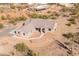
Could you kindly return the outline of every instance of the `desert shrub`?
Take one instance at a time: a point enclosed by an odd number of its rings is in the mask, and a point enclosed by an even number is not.
[[[14,25],[16,25],[16,21],[15,20],[11,20],[8,22]]]
[[[4,20],[7,18],[5,16],[1,16],[1,19]]]
[[[54,16],[51,16],[50,19],[56,19],[58,17]]]
[[[56,12],[54,12],[52,13],[56,16],[58,16],[60,15]]]
[[[31,19],[32,18],[36,18],[47,19],[49,17],[46,15],[39,14],[34,13],[30,14]]]
[[[15,6],[13,5],[10,6],[11,9],[15,9]]]
[[[71,24],[76,24],[76,22],[74,21],[70,21]]]
[[[48,19],[47,15],[39,15],[39,18],[46,19]]]
[[[58,13],[54,12],[52,14],[51,12],[48,16],[49,19],[55,19],[60,15]]]
[[[18,20],[23,21],[27,19],[25,16],[20,16],[18,19]]]
[[[19,43],[14,46],[17,51],[24,52],[26,51],[26,47],[24,43]]]
[[[0,24],[0,29],[2,29],[4,27],[3,24]]]
[[[49,5],[55,5],[57,3],[46,3]]]
[[[47,13],[51,13],[51,11],[47,11]]]
[[[17,44],[13,47],[17,50],[16,51],[23,53],[25,54],[23,55],[31,56],[35,56],[37,54],[35,53],[30,49],[27,47],[29,46],[27,46],[23,43],[19,43]]]
[[[18,17],[12,18],[16,21],[23,21],[27,19],[25,16],[19,16],[21,17]]]
[[[75,21],[75,19],[76,18],[72,17],[67,20],[69,21]]]
[[[74,42],[78,44],[79,44],[79,32],[76,32],[74,35]]]
[[[50,13],[49,16],[58,16],[60,15],[56,12],[52,12],[54,13]]]
[[[72,38],[74,36],[73,33],[67,33],[62,35],[67,38]]]
[[[49,10],[48,15],[39,14],[35,13],[31,13],[29,16],[32,18],[36,18],[45,19],[56,19],[59,15],[59,14],[55,12],[51,13],[50,12]]]
[[[35,13],[33,13],[29,15],[31,18],[37,18],[37,14]]]
[[[0,11],[2,13],[5,11],[1,10]]]
[[[72,12],[73,10],[73,8],[71,6],[70,8],[63,5],[62,6],[62,10],[60,11],[65,12]]]
[[[19,10],[23,9],[23,6],[17,6],[16,8]]]
[[[76,24],[75,18],[73,17],[69,18],[68,21],[72,24]]]
[[[28,56],[36,56],[38,55],[31,50],[28,50],[27,55]]]
[[[75,51],[73,49],[75,48],[73,47],[75,43],[78,44],[79,44],[79,32],[74,32],[76,33],[67,33],[62,35],[67,38],[68,38],[68,41],[64,43],[67,45],[68,45],[70,50],[67,52],[69,55],[74,55],[73,51]]]
[[[69,45],[70,45],[70,42],[64,42],[64,44]]]
[[[17,22],[20,21],[25,21],[27,18],[24,16],[19,16],[21,17],[9,18],[9,20],[10,18],[9,23],[16,25]]]
[[[51,13],[50,14],[50,11],[48,15],[39,14],[35,13],[33,13],[29,15],[31,18],[35,18],[46,19],[56,19],[59,15],[59,14],[55,12]]]
[[[68,23],[65,25],[70,26],[71,26],[71,23]]]

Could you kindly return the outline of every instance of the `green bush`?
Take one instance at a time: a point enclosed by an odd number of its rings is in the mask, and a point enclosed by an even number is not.
[[[71,33],[67,33],[62,35],[67,38],[72,38],[74,35]]]
[[[70,26],[71,26],[71,23],[69,23],[65,25]]]
[[[27,18],[25,16],[21,16],[17,19],[20,21],[25,21]]]
[[[1,10],[0,11],[2,13],[5,11]]]
[[[5,16],[1,16],[1,19],[4,20],[6,19]]]
[[[30,14],[31,19],[32,18],[36,18],[45,19],[55,19],[60,15],[58,13],[54,12],[53,13],[49,13],[48,15],[39,14],[35,13]]]
[[[52,14],[51,12],[48,16],[49,19],[55,19],[60,15],[58,13],[54,12]]]
[[[56,12],[54,12],[52,13],[56,16],[58,16],[60,15]]]
[[[36,18],[47,19],[48,17],[49,16],[45,15],[33,13],[33,14],[30,15],[31,18]]]
[[[15,6],[13,5],[10,6],[11,9],[15,9]]]
[[[74,35],[74,39],[75,43],[78,43],[79,45],[79,32],[76,32]]]
[[[75,18],[74,17],[70,17],[72,18],[68,19],[68,21],[75,21]]]
[[[40,17],[38,18],[47,19],[48,19],[47,15],[39,15]]]
[[[16,25],[16,21],[15,20],[11,20],[8,22],[14,25]]]
[[[76,24],[75,18],[73,17],[72,17],[69,19],[67,20],[72,24]]]
[[[36,53],[35,53],[31,50],[23,43],[19,43],[17,44],[13,47],[17,50],[16,51],[23,53],[25,54],[23,55],[32,56],[36,56]]]
[[[4,27],[3,24],[0,24],[0,29],[2,29]]]
[[[33,13],[29,15],[31,16],[29,17],[33,18],[37,18],[38,15],[35,13]]]
[[[25,21],[27,18],[24,16],[19,16],[21,17],[9,18],[9,20],[10,18],[9,23],[16,25],[17,21]]]
[[[27,19],[25,16],[19,16],[21,17],[17,17],[13,18],[13,20],[18,21],[23,21]]]
[[[50,16],[49,19],[56,19],[58,17],[54,16]]]
[[[71,24],[76,24],[76,22],[74,21],[70,21]]]
[[[24,43],[19,43],[14,46],[17,51],[24,52],[26,51],[26,47]]]

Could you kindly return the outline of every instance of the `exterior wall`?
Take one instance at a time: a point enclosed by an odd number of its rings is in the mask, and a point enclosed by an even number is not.
[[[24,34],[26,35],[23,35],[24,32],[21,31],[18,35],[18,30],[16,30],[16,35],[15,33],[11,33],[14,35],[12,36],[23,37],[29,38],[31,34],[31,33],[35,32],[39,32],[34,29],[36,28],[34,28],[29,32]],[[45,27],[45,33],[49,32],[50,32],[47,27],[46,29]],[[44,34],[42,31],[42,27],[41,30],[41,35]],[[52,30],[51,29],[51,31],[52,31]]]

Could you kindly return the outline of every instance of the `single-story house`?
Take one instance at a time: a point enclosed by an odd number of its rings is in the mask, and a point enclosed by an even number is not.
[[[27,20],[23,22],[21,27],[17,29],[12,30],[10,33],[16,36],[19,35],[21,37],[28,37],[31,33],[36,32],[38,32],[42,34],[53,31],[56,29],[56,25],[55,21],[51,20],[48,20],[44,19],[46,20],[42,19],[30,19],[32,20]]]
[[[46,10],[48,7],[48,5],[39,5],[35,7],[34,7],[36,11]]]

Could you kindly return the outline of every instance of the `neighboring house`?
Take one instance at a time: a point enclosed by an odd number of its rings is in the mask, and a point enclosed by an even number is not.
[[[62,5],[66,7],[70,7],[68,8],[74,7],[74,4],[70,3],[60,3],[60,5]]]
[[[47,4],[32,4],[34,5],[30,5],[29,8],[26,9],[29,11],[40,11],[45,10],[49,7],[48,6]]]
[[[39,5],[34,7],[36,11],[46,10],[48,7],[48,5]]]
[[[40,32],[38,33],[42,34],[53,31],[56,29],[56,24],[53,20],[49,20],[37,19],[33,19],[31,20],[27,20],[23,23],[21,27],[17,29],[15,29],[12,31],[10,33],[16,36],[24,37],[28,37],[31,33],[36,32]]]

